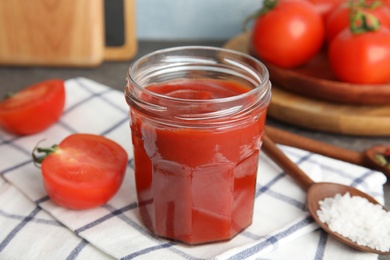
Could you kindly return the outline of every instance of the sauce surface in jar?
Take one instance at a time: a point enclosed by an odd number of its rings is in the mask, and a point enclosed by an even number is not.
[[[230,115],[217,119],[219,127],[196,127],[196,121],[201,124],[203,119],[195,119],[191,126],[166,125],[135,109],[131,109],[131,123],[137,193],[141,216],[146,226],[159,236],[192,244],[197,244],[227,240],[231,238],[251,224],[254,202],[258,160],[266,113],[266,106],[248,111],[242,120],[233,120]],[[146,89],[154,93],[178,99],[205,100],[233,97],[253,90],[243,84],[231,81],[207,79],[188,79],[165,84],[149,85]],[[197,106],[179,109],[188,109],[192,114],[203,113],[210,109],[199,102]],[[160,104],[158,100],[147,100],[158,105]],[[170,108],[169,115],[175,114],[174,108]]]

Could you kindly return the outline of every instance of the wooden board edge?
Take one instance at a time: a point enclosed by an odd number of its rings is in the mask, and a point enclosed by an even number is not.
[[[125,41],[123,45],[118,47],[105,47],[104,52],[104,61],[123,61],[131,59],[136,54],[138,47],[136,37],[135,14],[135,0],[124,0],[124,19]]]
[[[340,109],[351,109],[351,106],[346,105],[342,106],[335,104],[314,100],[309,100],[303,97],[292,94],[275,87],[273,91],[277,95],[273,95],[270,105],[267,112],[268,117],[293,125],[302,127],[307,129],[331,133],[355,136],[368,136],[373,137],[386,136],[390,136],[390,117],[386,116],[370,116],[363,113],[350,114],[340,113]],[[327,111],[327,114],[319,114],[319,111]],[[369,109],[375,109],[373,106]],[[390,105],[388,109],[390,112]],[[377,107],[381,109],[384,107]]]

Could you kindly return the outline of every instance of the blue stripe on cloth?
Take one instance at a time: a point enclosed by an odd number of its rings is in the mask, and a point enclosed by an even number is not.
[[[1,134],[0,137],[0,145],[6,145],[11,142],[14,140],[12,139],[14,139],[21,138],[16,136],[14,137],[10,140],[5,139]]]
[[[128,116],[125,116],[127,117],[122,120],[121,120],[115,124],[114,123],[111,127],[100,133],[100,135],[103,135],[104,136],[108,134],[116,129],[120,128],[118,127],[124,124],[125,122],[126,124],[130,121],[129,120]],[[129,132],[130,134],[130,129]]]
[[[112,89],[106,89],[105,91],[98,93],[94,93],[86,98],[83,99],[76,103],[71,106],[69,106],[65,111],[64,109],[63,115],[64,115],[70,112],[91,100],[95,98],[103,95],[110,92],[115,91]]]
[[[82,88],[86,91],[93,95],[97,93],[108,92],[112,92],[110,91],[116,92],[118,91],[113,88],[98,84],[99,83],[95,82],[93,83],[97,84],[101,86],[97,88],[96,86],[90,85],[90,80],[87,80],[87,82],[89,83],[85,84],[85,78],[74,78],[73,81],[74,81]]]
[[[266,192],[266,191],[270,189],[270,187],[276,183],[280,180],[284,178],[286,174],[283,172],[279,174],[269,182],[257,191],[255,197],[257,197],[261,195],[261,194]],[[306,161],[313,155],[312,153],[308,153],[308,155],[302,157],[298,157],[301,158],[296,162],[294,163],[298,165],[305,161]]]
[[[17,150],[25,154],[30,156],[31,155],[31,151],[28,150],[21,146],[15,144],[15,141],[19,140],[22,137],[17,137],[7,140],[2,139],[4,140],[0,143],[0,147],[2,145],[9,145],[16,149]],[[8,147],[7,149],[9,149]]]
[[[84,239],[82,239],[78,245],[73,249],[69,255],[70,256],[67,256],[66,260],[73,260],[77,258],[77,257],[80,253],[89,243]]]
[[[118,102],[112,102],[112,100],[108,99],[104,96],[101,96],[101,99],[112,106],[113,107],[117,109],[119,111],[127,115],[128,115],[129,109],[129,108],[124,109],[124,108],[118,105]],[[123,99],[125,99],[125,97],[123,94]],[[116,90],[113,91],[116,92]]]
[[[204,258],[201,258],[195,257],[191,255],[189,255],[189,254],[177,249],[178,248],[172,247],[170,247],[167,249],[174,253],[178,255],[183,257],[184,258],[190,260],[204,260]]]
[[[343,171],[343,169],[337,168],[335,168],[331,166],[324,164],[323,164],[319,162],[313,162],[320,166],[321,168],[338,174],[339,176],[351,181],[353,181],[357,178],[356,177],[348,172]]]
[[[287,229],[268,238],[264,241],[262,241],[251,247],[243,250],[240,252],[228,258],[228,259],[233,260],[240,260],[254,255],[270,245],[273,246],[278,243],[279,240],[295,232],[300,229],[305,227],[313,222],[313,219],[309,216],[292,226]]]
[[[17,169],[26,165],[30,163],[32,164],[33,163],[31,159],[30,160],[22,162],[13,166],[9,168],[7,168],[1,171],[0,174],[0,175],[4,175]]]
[[[35,203],[39,205],[39,204],[44,202],[50,200],[50,197],[46,195],[46,196],[43,197],[35,201]]]
[[[256,198],[267,191],[270,187],[280,180],[286,175],[283,174],[279,174],[277,175],[267,183],[259,189],[256,191],[255,196]]]
[[[72,134],[72,133],[76,133],[79,131],[75,129],[70,126],[66,123],[61,120],[56,123],[56,124],[66,130]]]
[[[136,230],[144,235],[148,236],[152,238],[152,239],[155,237],[152,237],[151,236],[149,232],[145,228],[140,226],[131,219],[126,216],[123,214],[117,214],[117,217]],[[107,204],[103,206],[103,207],[113,212],[116,210],[109,205]],[[136,204],[134,208],[131,209],[134,209],[138,207],[138,204],[134,203]],[[133,205],[135,204],[130,204]],[[121,213],[123,213],[122,211]]]
[[[329,171],[334,172],[343,177],[347,179],[354,179],[355,177],[348,172],[346,172],[341,168],[337,167],[333,167],[330,165],[322,163],[319,161],[313,158],[316,154],[309,152],[308,153],[310,154],[305,156],[307,161],[310,163],[318,165],[323,169],[325,169]],[[290,150],[286,151],[284,149],[284,153],[287,153],[291,155],[292,156],[300,158],[302,156],[301,155],[295,152]],[[298,161],[301,162],[302,160]],[[295,163],[298,164],[298,163],[299,162]]]
[[[369,190],[368,188],[368,184],[365,182],[365,178],[366,179],[374,174],[374,171],[369,171],[365,173],[358,178],[353,179],[353,181],[350,185],[355,187],[359,185],[363,185],[364,187],[365,188]]]
[[[266,184],[267,185],[261,186],[259,183],[258,186],[260,186],[256,192],[255,196],[256,198],[265,193],[268,195],[273,197],[288,204],[296,207],[302,210],[306,210],[306,205],[300,201],[293,198],[287,196],[281,193],[276,192],[271,190],[271,187],[286,176],[282,173],[277,175],[270,181]]]
[[[111,88],[107,88],[104,90],[100,92],[96,92],[96,91],[91,89],[88,85],[84,84],[82,80],[78,79],[76,79],[77,84],[81,86],[82,88],[86,90],[92,94],[90,97],[90,98],[85,99],[84,101],[86,101],[96,97],[100,97],[100,99],[108,104],[113,107],[117,109],[117,110],[126,114],[128,114],[128,109],[124,109],[116,103],[115,103],[108,99],[103,95],[106,95],[108,93],[115,93],[119,92],[115,89]],[[125,99],[124,95],[123,94],[123,99]],[[79,103],[77,106],[80,105]]]
[[[33,220],[34,216],[36,216],[41,209],[38,207],[36,207],[28,216],[24,217],[20,223],[10,232],[0,244],[0,252],[2,252],[5,248],[12,240],[29,222]]]
[[[328,234],[322,229],[319,230],[320,234],[320,238],[318,242],[316,254],[315,252],[315,260],[320,260],[324,258],[325,250],[328,237]]]
[[[130,158],[128,161],[128,166],[132,169],[134,169],[134,158]]]
[[[248,231],[245,229],[239,234],[247,238],[254,240],[259,240],[265,237],[266,236],[261,236]]]
[[[99,98],[99,100],[103,101],[112,107],[124,114],[124,119],[111,126],[99,135],[106,135],[116,129],[121,125],[129,121],[128,114],[128,110],[126,110],[121,107],[116,103],[105,97],[106,94],[111,93],[116,93],[117,90],[109,88],[102,90],[104,91],[97,92],[93,91],[88,85],[84,84],[82,80],[76,79],[77,84],[81,87],[87,91],[91,93],[91,95],[83,99],[69,107],[65,110],[63,114],[67,114],[75,109],[96,98]],[[73,133],[79,132],[78,131],[65,122],[61,120],[57,123],[64,128]]]
[[[126,211],[131,210],[135,208],[137,208],[137,203],[133,203],[131,204],[119,209],[117,209],[102,217],[84,226],[79,228],[74,231],[77,235],[82,232],[86,230],[96,226],[111,218],[121,214]]]
[[[297,208],[303,210],[301,211],[306,211],[306,206],[305,202],[302,202],[296,199],[285,195],[285,194],[273,191],[270,189],[269,189],[266,191],[267,195],[268,195],[286,203]]]
[[[121,260],[127,260],[132,259],[139,256],[148,254],[149,253],[159,250],[167,249],[176,254],[181,256],[186,259],[191,260],[205,260],[202,258],[200,258],[192,256],[174,247],[177,244],[173,242],[165,242],[158,245],[149,247],[135,252],[121,258]]]
[[[141,255],[143,255],[151,252],[157,250],[159,250],[167,248],[174,246],[174,244],[172,243],[163,243],[165,244],[157,245],[152,247],[146,248],[142,250],[136,252],[121,258],[121,260],[127,260],[132,259]]]
[[[29,221],[40,224],[45,224],[55,226],[59,226],[63,227],[63,225],[59,222],[53,219],[45,219],[37,218],[33,218]],[[27,217],[23,215],[14,214],[10,214],[0,209],[0,216],[11,219],[22,220]]]
[[[301,164],[306,161],[309,161],[313,155],[313,153],[308,152],[307,155],[300,157],[298,161],[294,163],[298,165]]]
[[[358,180],[359,183],[364,182],[364,180],[371,176],[376,172],[372,170],[369,170],[366,172],[358,178],[355,180]]]

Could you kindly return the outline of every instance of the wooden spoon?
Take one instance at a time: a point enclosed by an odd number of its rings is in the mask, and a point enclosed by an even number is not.
[[[349,192],[351,196],[359,196],[367,199],[374,204],[380,204],[375,199],[363,192],[353,187],[335,183],[321,182],[316,183],[311,179],[294,163],[285,155],[283,153],[267,135],[264,135],[263,140],[262,149],[267,155],[299,184],[303,190],[307,192],[306,206],[309,212],[318,225],[322,228],[329,234],[343,243],[358,250],[368,252],[379,254],[390,254],[390,252],[384,252],[373,249],[369,247],[359,245],[347,238],[333,231],[324,223],[320,221],[317,212],[320,209],[319,202],[327,198],[333,197],[337,194],[344,194]]]
[[[368,149],[363,152],[358,152],[346,149],[336,146],[328,144],[298,135],[270,126],[266,126],[266,133],[274,142],[298,148],[329,157],[351,163],[359,165],[375,170],[382,172],[388,177],[390,177],[390,168],[380,164],[375,158],[377,154],[383,154],[390,146],[380,145],[372,147]]]

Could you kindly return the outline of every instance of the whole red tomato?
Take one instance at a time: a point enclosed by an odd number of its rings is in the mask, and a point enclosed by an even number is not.
[[[318,13],[320,13],[324,20],[325,22],[326,20],[332,11],[333,11],[342,3],[348,1],[346,0],[307,0],[310,2],[314,5]]]
[[[33,153],[34,161],[41,165],[44,186],[50,198],[56,203],[61,206],[72,209],[85,209],[99,206],[107,202],[118,190],[123,180],[124,174],[127,166],[128,156],[126,152],[120,145],[113,141],[102,136],[89,134],[73,134],[64,139],[59,145],[55,145],[49,148],[36,148]],[[37,153],[44,153],[44,156],[38,158]]]
[[[338,6],[328,17],[325,24],[326,36],[327,42],[330,43],[335,36],[350,25],[350,13],[351,7],[350,3],[345,3]],[[374,15],[378,19],[382,26],[390,28],[390,8],[384,4],[380,1],[374,0],[375,1],[369,0],[364,0],[367,1],[363,4],[361,4],[361,9],[362,7],[366,13]]]
[[[0,102],[0,126],[10,132],[19,135],[25,135],[37,133],[47,128],[57,121],[63,112],[65,101],[65,94],[64,81],[62,80],[53,79],[35,84],[22,90]]]
[[[321,15],[317,12],[312,4],[303,0],[264,0],[263,5],[263,10],[270,9],[255,19],[251,41],[251,47],[254,55],[277,66],[285,68],[293,68],[304,64],[316,54],[322,46],[324,38],[324,25]]]
[[[353,34],[350,29],[347,28],[337,35],[330,44],[328,52],[329,60],[332,70],[340,81],[361,84],[378,84],[385,83],[390,81],[390,31],[387,27],[382,27],[376,31],[367,32],[358,34]]]

